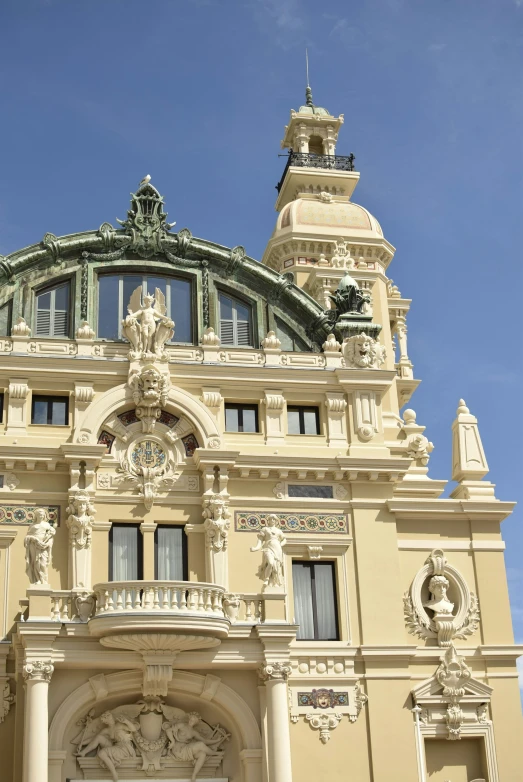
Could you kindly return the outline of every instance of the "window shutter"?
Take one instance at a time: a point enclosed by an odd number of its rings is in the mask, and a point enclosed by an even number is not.
[[[51,329],[51,315],[50,310],[37,310],[36,327],[36,336],[49,336]]]
[[[220,335],[221,343],[223,344],[234,345],[234,333],[233,322],[226,320],[220,320]]]
[[[251,344],[250,335],[250,326],[249,322],[245,321],[237,321],[237,346],[248,346]]]
[[[53,336],[68,336],[68,312],[63,310],[55,310],[53,328]]]

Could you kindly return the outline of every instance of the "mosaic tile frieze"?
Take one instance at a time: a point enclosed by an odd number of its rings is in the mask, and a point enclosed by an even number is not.
[[[42,508],[47,511],[49,522],[55,526],[59,526],[60,522],[60,506],[34,505],[24,505],[2,504],[0,507],[0,525],[13,525],[30,526],[34,521],[34,513],[37,508]]]
[[[336,692],[332,689],[320,688],[305,692],[297,692],[298,705],[304,707],[310,707],[314,709],[324,709],[342,706],[347,706],[349,703],[349,695],[348,691],[342,692]]]
[[[301,514],[289,513],[262,513],[242,511],[235,511],[235,531],[256,532],[265,526],[268,515],[275,515],[278,519],[281,530],[289,533],[342,534],[348,533],[348,517],[343,514],[315,514],[305,513]]]

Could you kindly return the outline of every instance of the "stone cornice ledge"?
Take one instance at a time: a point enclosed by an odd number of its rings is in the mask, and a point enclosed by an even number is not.
[[[414,517],[429,520],[442,520],[445,515],[463,519],[476,520],[497,520],[501,522],[511,514],[516,503],[494,500],[480,502],[468,500],[438,499],[412,499],[393,499],[387,501],[387,508],[399,519],[410,519]]]
[[[367,659],[371,658],[378,659],[389,659],[393,658],[399,661],[410,661],[416,656],[417,648],[415,645],[381,645],[375,644],[371,645],[363,644],[359,647],[359,654],[362,658]]]
[[[478,648],[479,655],[484,658],[500,660],[511,660],[515,661],[519,656],[523,655],[523,645],[513,644],[515,645],[483,645]]]

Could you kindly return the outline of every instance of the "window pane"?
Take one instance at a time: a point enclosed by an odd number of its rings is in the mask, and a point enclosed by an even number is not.
[[[243,432],[256,432],[256,410],[252,408],[244,408],[242,412],[243,412]]]
[[[51,421],[52,425],[67,425],[67,399],[64,398],[63,400],[53,400],[51,403]]]
[[[236,303],[237,320],[244,321],[248,322],[250,317],[250,310],[246,307],[240,303]]]
[[[37,296],[37,307],[40,311],[41,309],[50,310],[51,306],[51,292],[48,292]]]
[[[33,411],[32,424],[47,424],[47,417],[48,403],[47,399],[33,399]]]
[[[10,323],[10,311],[11,303],[9,302],[1,307],[0,308],[0,336],[7,336],[9,331]]]
[[[183,540],[184,531],[182,527],[158,526],[156,533],[157,537],[157,580],[167,580],[182,581],[184,577]]]
[[[333,640],[337,639],[336,615],[336,606],[334,584],[334,569],[332,563],[314,563],[314,573],[316,597],[317,615],[317,635],[320,640]]]
[[[226,407],[225,411],[226,431],[231,432],[239,432],[239,422],[238,409],[231,407]]]
[[[193,342],[192,319],[192,287],[189,281],[178,279],[170,279],[170,286],[171,304],[170,317],[175,321],[175,328],[174,341],[191,343]]]
[[[288,419],[288,434],[300,434],[300,418],[298,410],[289,410],[287,415]]]
[[[69,292],[69,285],[67,284],[59,287],[55,289],[55,309],[60,310],[68,310]]]
[[[131,580],[137,580],[138,576],[138,535],[140,534],[138,526],[131,526],[116,524],[112,527],[112,578],[114,581]]]
[[[148,276],[145,278],[147,292],[152,295],[155,295],[155,290],[157,286],[163,294],[167,302],[167,281],[164,277]]]
[[[224,296],[220,296],[220,318],[227,320],[232,320],[233,314],[232,316],[233,303],[231,299]]]
[[[304,410],[303,414],[304,420],[304,434],[309,434],[314,435],[318,434],[317,419],[317,414],[315,410]]]
[[[297,639],[314,639],[314,630],[312,600],[311,567],[299,562],[293,562],[292,567],[293,581],[294,601],[295,621],[299,626],[297,634]]]
[[[119,320],[123,318],[125,313],[118,313],[119,283],[119,277],[116,275],[100,275],[98,279],[98,289],[99,293],[98,304],[98,331],[97,336],[105,339],[117,340],[119,335]]]
[[[128,313],[128,307],[130,300],[132,294],[137,287],[142,286],[142,276],[132,275],[123,275],[123,312],[121,316],[123,319]]]

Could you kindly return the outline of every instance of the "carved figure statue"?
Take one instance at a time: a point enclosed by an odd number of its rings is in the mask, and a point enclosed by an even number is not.
[[[258,534],[258,542],[255,547],[251,547],[251,552],[262,551],[262,562],[257,573],[258,577],[263,581],[264,587],[281,587],[283,584],[283,547],[287,542],[279,526],[278,517],[274,514],[270,514],[267,518],[266,526],[262,528]]]
[[[82,759],[95,752],[101,764],[107,768],[114,780],[118,780],[117,768],[125,761],[125,774],[134,777],[141,771],[151,776],[157,771],[172,769],[176,761],[193,764],[192,780],[196,779],[208,757],[214,755],[221,759],[223,751],[220,745],[230,739],[230,735],[220,725],[210,726],[195,712],[188,714],[179,708],[165,704],[162,698],[155,696],[147,696],[135,703],[121,705],[96,717],[93,709],[77,724],[83,727],[80,732],[71,742],[77,746],[76,754],[80,767],[85,768]]]
[[[87,549],[91,547],[92,533],[92,525],[94,521],[94,514],[96,511],[91,502],[91,499],[87,493],[81,492],[75,495],[71,500],[68,509],[69,515],[66,522],[68,528],[70,532],[70,537],[71,545],[77,549]]]
[[[172,339],[174,332],[174,322],[166,316],[165,296],[160,289],[156,287],[154,296],[147,294],[142,297],[142,287],[138,286],[131,296],[128,308],[128,314],[122,323],[122,332],[132,345],[130,355],[132,359],[140,358],[145,359],[157,357],[161,359],[165,357],[164,345],[167,340]]]
[[[156,421],[161,416],[161,407],[166,405],[170,383],[169,376],[161,372],[153,365],[149,364],[138,371],[131,373],[128,384],[132,391],[133,401],[137,405],[136,412],[137,417],[142,421],[142,431],[149,433],[153,431]]]
[[[357,282],[350,275],[347,270],[343,278],[342,278],[336,291],[330,298],[336,309],[338,316],[346,313],[363,314],[363,308],[365,303],[370,304],[370,296],[360,288]]]
[[[365,333],[361,332],[360,334],[347,338],[343,344],[343,353],[348,367],[371,368],[380,368],[384,362],[386,357],[386,352],[384,347]]]
[[[454,604],[449,601],[447,597],[447,591],[449,587],[449,581],[444,575],[435,575],[430,579],[428,587],[431,594],[431,599],[423,603],[423,607],[431,609],[435,614],[452,616]]]
[[[187,722],[180,720],[164,723],[162,727],[169,740],[168,752],[177,760],[193,762],[195,766],[190,780],[195,780],[207,757],[215,753],[221,743],[229,737],[223,730],[217,726],[214,732],[218,734],[215,738],[205,738],[196,728],[201,719],[198,714],[190,713]]]
[[[29,528],[26,535],[24,543],[26,551],[26,572],[29,578],[30,584],[48,584],[48,569],[51,562],[52,552],[52,548],[56,531],[53,526],[49,523],[46,511],[42,508],[37,508],[34,512],[34,522]]]
[[[83,757],[96,748],[101,763],[110,771],[113,780],[119,780],[116,768],[124,759],[136,757],[136,752],[132,740],[134,734],[138,732],[140,728],[139,724],[130,720],[123,715],[114,715],[108,710],[101,715],[100,720],[104,726],[84,748],[79,747],[78,756]]]
[[[223,497],[219,495],[213,495],[208,501],[207,506],[204,510],[203,513],[207,544],[215,552],[226,550],[228,542],[228,533],[230,526],[230,512]]]

